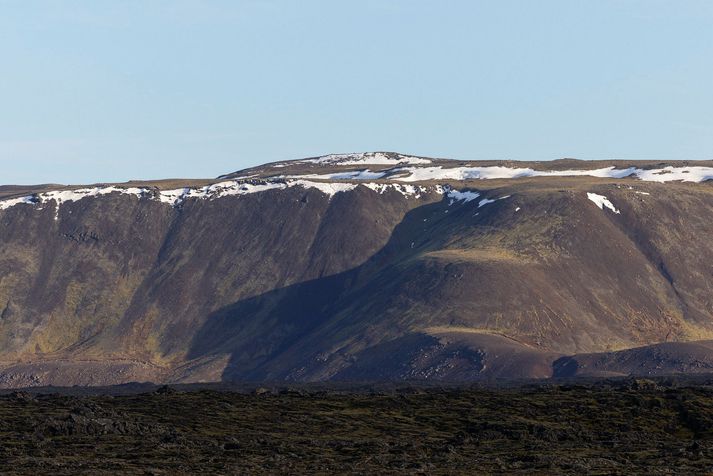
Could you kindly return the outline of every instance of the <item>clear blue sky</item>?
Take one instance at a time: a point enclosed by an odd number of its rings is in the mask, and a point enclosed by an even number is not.
[[[464,159],[645,158],[678,159],[713,159],[713,0],[523,0],[519,1],[431,0],[222,0],[85,0],[0,0],[0,183],[121,181],[133,178],[210,177],[264,162],[337,152],[383,150]]]

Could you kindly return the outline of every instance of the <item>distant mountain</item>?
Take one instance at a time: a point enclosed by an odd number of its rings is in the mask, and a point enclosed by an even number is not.
[[[71,186],[0,186],[0,386],[117,384],[131,381],[186,382],[229,380],[458,380],[585,375],[650,374],[711,371],[713,361],[713,279],[713,162],[589,161],[516,162],[506,161],[467,162],[381,152],[333,155],[263,165],[210,180],[176,180]]]

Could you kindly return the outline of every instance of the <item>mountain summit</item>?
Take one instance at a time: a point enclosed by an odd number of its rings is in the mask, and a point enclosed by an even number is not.
[[[247,380],[465,380],[583,375],[655,374],[711,371],[713,362],[713,272],[713,162],[595,161],[561,160],[549,162],[458,161],[384,152],[331,155],[263,165],[208,180],[173,180],[73,186],[0,187],[0,386],[117,384],[131,381],[188,382]]]

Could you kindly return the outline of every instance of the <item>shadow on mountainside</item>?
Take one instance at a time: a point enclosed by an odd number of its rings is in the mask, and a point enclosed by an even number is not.
[[[479,207],[478,201],[450,203],[446,200],[411,209],[393,230],[385,245],[359,266],[340,273],[273,290],[226,306],[211,314],[193,338],[187,358],[196,363],[230,355],[221,380],[351,380],[420,378],[435,379],[471,379],[491,376],[552,377],[552,362],[563,355],[604,352],[613,347],[632,348],[686,337],[681,329],[700,319],[689,304],[698,305],[703,317],[707,301],[677,292],[676,280],[686,283],[690,255],[664,254],[653,242],[659,236],[675,236],[676,227],[667,227],[665,235],[650,223],[665,217],[675,224],[675,213],[649,213],[634,190],[628,201],[618,200],[621,213],[610,213],[593,205],[583,194],[564,190],[530,195],[525,205],[517,195]],[[640,368],[621,361],[598,363],[598,370]],[[689,359],[685,354],[673,353],[660,368],[677,368],[675,361]],[[702,289],[700,282],[683,289]]]
[[[327,357],[320,355],[336,343],[327,339],[336,332],[343,333],[344,329],[336,330],[332,321],[338,317],[342,321],[338,327],[346,326],[354,333],[345,340],[357,338],[370,331],[367,319],[374,316],[367,311],[360,313],[343,313],[355,299],[367,300],[376,298],[367,288],[374,277],[385,272],[398,274],[398,265],[428,251],[445,248],[453,227],[470,227],[487,224],[489,216],[497,211],[495,205],[485,209],[476,223],[455,219],[459,217],[472,217],[472,204],[457,203],[449,207],[445,200],[419,207],[408,212],[394,229],[386,245],[363,264],[348,271],[278,289],[232,304],[212,313],[193,339],[188,359],[203,359],[226,354],[232,355],[221,376],[224,381],[238,380],[299,379],[308,371],[304,367],[325,365]],[[419,349],[438,347],[438,341],[430,336],[418,335],[403,341],[406,345],[401,352],[394,352],[393,359],[413,358]],[[296,352],[307,340],[315,347]],[[323,331],[326,342],[317,337],[318,331]],[[474,359],[473,365],[479,369],[483,365]],[[401,363],[395,362],[393,368],[404,367]],[[383,374],[378,377],[387,379],[393,375]],[[369,338],[376,345],[380,338]],[[341,367],[348,366],[349,362],[342,362]]]

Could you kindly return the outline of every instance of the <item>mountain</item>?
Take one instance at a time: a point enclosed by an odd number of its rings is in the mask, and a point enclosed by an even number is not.
[[[713,162],[583,161],[568,159],[549,162],[458,161],[382,152],[335,155],[268,164],[206,180],[172,180],[84,186],[0,186],[0,386],[61,385],[103,385],[130,382],[389,380],[395,379],[466,380],[586,375],[653,374],[711,371],[713,358],[713,194]]]

